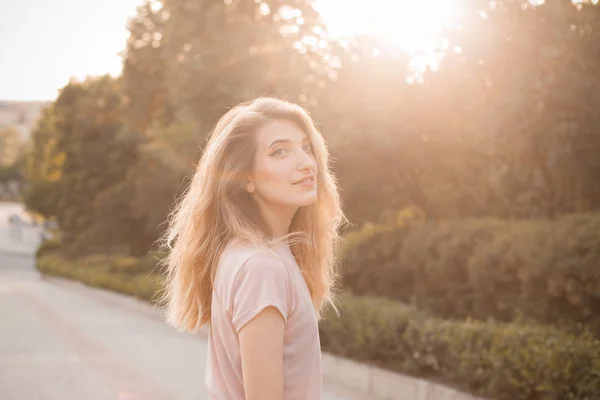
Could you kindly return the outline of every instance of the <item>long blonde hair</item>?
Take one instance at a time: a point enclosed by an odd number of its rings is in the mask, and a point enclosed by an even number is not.
[[[269,231],[259,212],[256,204],[242,186],[243,180],[252,169],[256,150],[255,134],[259,127],[272,120],[288,120],[297,124],[310,138],[318,168],[317,175],[318,194],[316,203],[299,209],[292,220],[290,234],[285,237],[297,239],[288,242],[305,278],[315,307],[320,318],[325,303],[333,304],[337,287],[337,255],[341,238],[339,230],[347,221],[342,210],[336,179],[330,171],[330,157],[324,140],[308,113],[299,105],[269,97],[261,97],[250,102],[239,104],[223,115],[214,128],[190,184],[169,216],[167,229],[159,241],[167,255],[162,261],[166,271],[166,283],[161,300],[166,306],[167,322],[182,331],[195,331],[210,321],[213,285],[220,256],[224,248],[231,239],[238,238],[254,245],[269,245]]]

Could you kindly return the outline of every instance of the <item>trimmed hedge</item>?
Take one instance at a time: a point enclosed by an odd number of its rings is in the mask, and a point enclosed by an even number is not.
[[[431,318],[412,307],[385,298],[343,296],[340,300],[340,318],[331,310],[319,327],[323,350],[342,356],[410,375],[442,383],[473,394],[499,400],[539,399],[556,400],[576,399],[581,400],[600,400],[600,341],[587,332],[576,336],[553,328],[516,323],[503,324],[474,321],[461,322]]]
[[[600,215],[573,215],[554,221],[524,221],[512,222],[490,219],[420,223],[403,228],[378,232],[365,236],[346,252],[342,270],[344,288],[355,294],[380,296],[406,302],[445,318],[470,318],[510,321],[518,314],[545,323],[582,323],[588,325],[596,334],[600,334]]]
[[[62,245],[60,239],[56,236],[42,241],[36,252],[36,259],[47,254],[52,254],[53,252],[60,251]]]
[[[36,268],[44,274],[62,277],[79,281],[89,286],[101,288],[133,296],[146,301],[153,302],[156,298],[157,293],[162,290],[163,278],[161,274],[146,271],[149,267],[144,263],[145,259],[138,260],[132,265],[130,257],[112,257],[104,255],[95,255],[74,261],[70,261],[62,257],[57,253],[44,252],[42,256],[37,258]]]
[[[340,318],[330,309],[320,325],[320,333],[323,350],[390,370],[446,384],[471,393],[495,399],[565,399],[598,400],[600,392],[600,341],[586,333],[572,334],[537,325],[516,323],[498,324],[473,321],[461,322],[432,318],[413,307],[383,298],[345,296],[340,298]],[[162,277],[144,272],[132,273],[134,262],[129,258],[98,255],[75,261],[68,261],[55,252],[45,252],[37,259],[37,267],[42,273],[74,279],[89,285],[108,289],[152,301],[161,288]]]

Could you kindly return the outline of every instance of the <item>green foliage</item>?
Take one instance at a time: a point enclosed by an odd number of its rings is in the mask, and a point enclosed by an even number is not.
[[[67,259],[58,252],[46,251],[37,258],[36,268],[43,274],[76,280],[92,287],[102,288],[129,295],[148,301],[154,301],[158,292],[163,289],[163,277],[159,274],[140,272],[144,264],[138,260],[127,257],[110,256],[100,254],[88,256],[84,258],[72,260]]]
[[[168,124],[174,117],[175,111],[170,99],[170,90],[166,80],[166,67],[164,58],[162,57],[163,47],[158,45],[164,33],[164,21],[161,13],[154,11],[149,2],[138,7],[136,15],[128,21],[130,36],[126,45],[127,51],[123,67],[123,91],[128,99],[124,112],[125,118],[138,132],[145,132],[152,123],[157,120]]]
[[[430,317],[412,307],[390,300],[380,298],[344,296],[340,300],[340,318],[332,310],[320,324],[320,336],[323,350],[399,372],[444,383],[474,394],[493,399],[547,399],[560,400],[565,399],[594,400],[600,392],[600,341],[587,334],[578,336],[538,325],[517,323],[499,324],[470,321],[450,321]]]
[[[11,127],[6,127],[0,126],[0,168],[8,168],[16,164],[20,156],[22,144],[18,130]]]
[[[178,118],[192,118],[199,128],[200,138],[205,137],[226,108],[266,93],[283,96],[298,101],[301,94],[312,95],[319,89],[318,80],[310,77],[310,73],[325,73],[326,64],[322,60],[326,48],[307,48],[300,52],[298,46],[303,38],[312,39],[317,43],[324,34],[310,0],[246,2],[237,0],[229,2],[204,0],[195,2],[171,0],[162,2],[160,8],[142,5],[129,25],[131,36],[128,42],[123,74],[125,91],[131,100],[128,107],[128,116],[142,131],[157,121],[168,124]],[[293,22],[301,16],[304,24],[297,25]]]
[[[157,261],[152,255],[147,255],[141,258],[129,256],[117,256],[111,257],[109,262],[110,266],[110,270],[118,275],[147,275],[160,272],[157,268]]]
[[[102,193],[120,182],[136,159],[138,136],[123,124],[121,113],[124,100],[117,80],[106,76],[87,80],[81,83],[71,82],[65,87],[55,102],[44,111],[33,133],[33,141],[26,163],[26,175],[28,187],[24,195],[25,203],[28,208],[45,216],[56,217],[69,248],[73,251],[81,251],[88,244],[89,230],[106,221],[105,217],[96,211],[95,202]]]
[[[14,163],[9,166],[0,166],[0,181],[1,183],[13,181],[17,181],[22,179],[22,168],[18,163]]]
[[[344,286],[355,294],[371,294],[414,303],[420,307],[447,318],[466,318],[509,320],[518,314],[544,322],[561,323],[568,322],[588,324],[596,333],[600,332],[600,303],[598,296],[600,289],[600,215],[584,214],[564,217],[555,221],[505,221],[490,219],[430,222],[372,234],[347,251],[342,270]]]
[[[36,252],[36,258],[39,258],[46,255],[46,254],[59,252],[62,246],[60,238],[56,236],[45,240],[41,243]]]
[[[134,257],[128,256],[124,256],[114,260],[111,266],[111,270],[117,273],[129,273],[136,272],[139,264],[138,260]]]
[[[600,8],[588,2],[574,6],[568,1],[547,1],[542,6],[532,7],[524,1],[476,2],[462,3],[461,29],[446,31],[450,49],[460,45],[461,53],[446,52],[439,70],[426,72],[421,85],[406,84],[407,59],[377,43],[358,42],[356,49],[342,58],[342,67],[336,82],[328,86],[328,97],[319,104],[326,109],[323,122],[324,130],[333,134],[331,140],[350,221],[359,224],[368,221],[385,224],[387,212],[411,204],[417,205],[431,219],[492,216],[503,218],[553,217],[569,213],[596,210],[600,207],[600,181],[596,178],[600,172],[600,141],[597,132],[599,117],[593,106],[599,93],[600,79],[591,72],[600,69],[600,60],[584,50],[597,43]],[[382,54],[376,57],[367,55],[374,46]]]
[[[388,232],[394,229],[395,225],[377,225],[370,223],[364,223],[360,229],[347,232],[344,236],[344,241],[342,249],[343,254],[347,253],[348,251],[367,239],[372,236],[376,234],[384,232]]]

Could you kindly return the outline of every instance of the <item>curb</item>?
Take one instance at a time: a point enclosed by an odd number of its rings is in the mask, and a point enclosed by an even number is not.
[[[484,400],[437,383],[394,372],[342,357],[323,352],[323,371],[324,377],[331,380],[365,393],[375,400]]]
[[[35,253],[25,251],[11,250],[1,249],[0,247],[0,253],[1,255],[5,255],[23,257],[34,257]]]

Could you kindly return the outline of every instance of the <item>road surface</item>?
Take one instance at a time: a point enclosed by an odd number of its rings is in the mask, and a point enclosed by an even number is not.
[[[7,232],[7,227],[0,203],[0,400],[201,400],[208,399],[204,386],[204,376],[207,342],[203,336],[178,332],[165,324],[160,311],[145,303],[126,296],[102,290],[90,288],[78,283],[54,278],[42,278],[34,268],[33,251],[38,242],[39,232],[34,228],[26,228],[20,242],[16,243]],[[350,390],[325,382],[325,400],[365,400]]]

